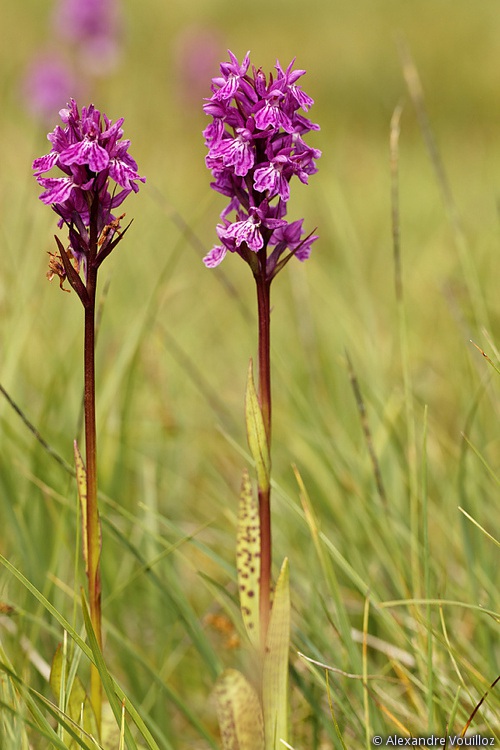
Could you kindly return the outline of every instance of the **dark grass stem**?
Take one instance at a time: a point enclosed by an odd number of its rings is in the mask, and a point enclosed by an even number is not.
[[[388,506],[388,502],[379,461],[374,445],[372,434],[369,423],[365,403],[358,380],[347,349],[346,348],[345,353],[349,377],[353,391],[364,437],[372,467],[374,477],[378,495],[382,506],[387,510]]]
[[[28,418],[26,414],[14,400],[1,383],[0,385],[0,393],[4,396],[8,403],[37,441],[51,458],[52,458],[69,474],[73,476],[75,475],[75,471],[73,467],[61,457],[58,453],[46,440],[35,426]]]
[[[403,271],[400,217],[399,148],[402,108],[399,104],[393,112],[390,125],[390,140],[391,209],[394,273],[402,378],[403,384],[406,422],[406,457],[408,477],[409,505],[411,534],[410,555],[414,593],[420,597],[421,583],[418,543],[419,525],[419,508],[417,454],[415,412],[408,344],[408,329],[406,317]]]
[[[405,39],[400,37],[398,45],[404,77],[417,118],[422,135],[442,198],[445,209],[453,234],[464,279],[468,291],[477,330],[483,327],[490,328],[489,318],[481,288],[476,264],[468,242],[446,169],[435,137],[426,105],[423,87],[418,70]]]

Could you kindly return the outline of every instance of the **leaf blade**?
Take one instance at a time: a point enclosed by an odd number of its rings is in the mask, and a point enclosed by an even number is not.
[[[290,635],[290,610],[289,571],[288,558],[285,558],[277,582],[267,636],[263,666],[262,689],[265,732],[265,750],[279,750],[283,747],[281,740],[288,741],[288,666]]]
[[[89,569],[88,568],[88,540],[87,507],[87,483],[86,470],[76,439],[74,442],[74,455],[78,495],[80,504],[82,527],[82,538],[83,554],[85,565],[85,572],[88,578]]]
[[[262,711],[259,699],[254,688],[239,671],[227,668],[217,680],[214,690],[217,714],[220,728],[223,750],[264,750],[264,732]]]
[[[255,462],[259,487],[262,491],[267,491],[270,486],[270,480],[271,464],[269,446],[262,413],[254,383],[253,372],[253,363],[250,358],[245,399],[245,411],[247,435],[248,444],[253,458]]]

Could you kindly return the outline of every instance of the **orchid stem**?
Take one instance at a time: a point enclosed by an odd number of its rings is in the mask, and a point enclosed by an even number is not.
[[[90,303],[85,306],[84,347],[84,400],[87,500],[86,515],[87,531],[86,535],[87,545],[86,553],[89,597],[90,617],[99,647],[102,651],[101,579],[100,568],[101,539],[97,497],[97,454],[95,400],[95,306],[97,279],[97,269],[93,262],[97,252],[97,224],[94,205],[91,211],[90,236],[90,249],[87,265],[86,286]],[[91,700],[99,731],[101,727],[102,705],[102,683],[96,667],[91,664]]]
[[[263,272],[255,277],[257,288],[259,342],[258,347],[259,373],[259,401],[266,433],[269,452],[271,443],[271,379],[270,356],[270,281]],[[272,553],[271,521],[270,502],[270,485],[258,488],[259,503],[261,572],[260,577],[260,627],[262,648],[265,648],[271,608],[271,575]]]

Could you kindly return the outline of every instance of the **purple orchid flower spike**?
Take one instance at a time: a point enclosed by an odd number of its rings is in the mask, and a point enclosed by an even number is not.
[[[236,218],[218,233],[220,241],[203,259],[208,268],[217,267],[228,252],[236,252],[250,264],[254,273],[262,273],[269,282],[293,255],[302,261],[309,257],[316,235],[303,233],[302,220],[288,224],[285,219],[292,177],[296,176],[302,183],[307,184],[309,176],[317,171],[316,161],[321,155],[320,151],[306,144],[303,136],[319,127],[298,111],[309,111],[313,101],[296,82],[305,74],[304,70],[293,70],[294,60],[285,69],[276,61],[276,76],[267,78],[260,68],[249,74],[250,56],[246,54],[241,64],[233,53],[229,51],[230,62],[220,63],[221,75],[212,79],[212,96],[205,101],[204,110],[213,119],[203,132],[208,150],[206,163],[214,178],[212,188],[229,198],[229,204],[220,214],[224,220],[235,211]]]
[[[52,145],[52,150],[47,154],[33,161],[34,175],[44,190],[40,196],[42,202],[52,207],[59,217],[58,227],[67,225],[69,233],[69,256],[58,239],[63,272],[58,273],[62,282],[66,276],[85,304],[87,300],[79,275],[81,267],[86,280],[89,267],[97,269],[124,235],[119,223],[123,216],[117,217],[111,212],[119,206],[131,192],[138,192],[138,183],[146,180],[138,174],[136,163],[127,151],[131,142],[122,139],[123,117],[114,123],[93,106],[83,107],[80,115],[76,102],[72,99],[66,108],[59,112],[65,127],[58,126],[47,136]],[[51,177],[43,176],[54,168],[59,169],[63,176]],[[52,255],[49,273],[55,273]],[[111,187],[111,180],[116,184]]]

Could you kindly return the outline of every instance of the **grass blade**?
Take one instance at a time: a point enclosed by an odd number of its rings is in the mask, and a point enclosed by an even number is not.
[[[106,666],[93,629],[86,601],[82,590],[82,608],[85,625],[90,646],[94,658],[95,664],[102,682],[103,687],[116,720],[117,725],[120,726],[122,719],[122,705],[115,691],[113,681]],[[129,725],[125,725],[125,730],[126,746],[131,750],[137,750],[137,746],[128,726]]]
[[[288,711],[288,667],[290,632],[290,613],[289,570],[288,559],[285,557],[276,587],[267,637],[263,668],[263,698],[266,750],[282,750],[281,739],[287,741]]]
[[[54,618],[64,630],[66,630],[76,644],[90,661],[97,666],[95,658],[94,652],[85,642],[78,633],[71,625],[34,585],[13,565],[0,553],[0,561],[30,592]],[[160,749],[139,713],[132,703],[128,703],[127,708],[129,714],[141,733],[150,750],[160,750]],[[108,682],[110,681],[117,696],[120,702],[126,697],[123,691],[111,676],[104,665],[103,670],[106,674]],[[119,714],[119,720],[121,723],[121,705],[120,703]],[[84,613],[88,615],[88,611],[84,609]],[[89,629],[93,634],[93,629]]]

